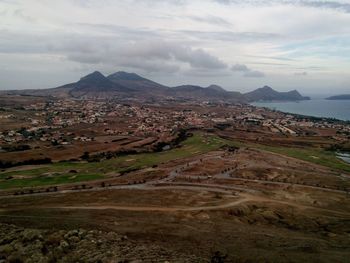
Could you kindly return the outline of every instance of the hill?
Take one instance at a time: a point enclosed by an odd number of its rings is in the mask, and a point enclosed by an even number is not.
[[[155,101],[160,100],[181,100],[219,102],[239,102],[241,103],[264,100],[269,101],[273,100],[284,101],[291,101],[306,100],[310,98],[304,97],[296,90],[286,92],[278,92],[267,86],[255,90],[244,94],[233,91],[228,91],[217,85],[211,85],[207,87],[203,87],[195,85],[184,85],[173,87],[166,86],[145,78],[134,73],[130,73],[121,71],[114,73],[106,77],[101,73],[96,71],[83,77],[77,82],[66,84],[55,88],[45,89],[19,90],[2,91],[0,94],[6,95],[19,95],[64,98],[91,99],[108,99],[112,98],[140,100],[141,101],[151,100]]]
[[[181,86],[174,87],[168,90],[167,94],[176,98],[183,99],[199,100],[206,101],[225,101],[236,102],[240,101],[241,102],[245,100],[240,92],[233,92],[227,91],[220,87],[216,85],[212,85],[208,87],[202,87],[194,85],[183,85]]]
[[[0,92],[1,94],[16,95],[47,96],[62,98],[67,98],[71,97],[81,99],[101,99],[116,98],[146,100],[160,100],[164,99],[181,100],[187,100],[210,101],[214,102],[221,101],[240,102],[244,101],[243,95],[238,92],[230,92],[217,85],[211,85],[208,87],[203,87],[192,85],[185,85],[171,88],[140,76],[134,73],[130,73],[121,71],[112,74],[106,77],[98,71],[96,71],[83,77],[77,82],[67,84],[54,88],[48,89],[26,90],[16,90]]]
[[[129,88],[113,82],[106,78],[102,73],[96,71],[83,77],[79,81],[72,83],[66,84],[55,88],[45,89],[18,90],[3,91],[3,94],[14,95],[48,96],[59,98],[68,98],[70,97],[82,99],[101,99],[124,95],[122,96],[126,96],[131,91]]]
[[[108,79],[114,83],[123,86],[127,87],[132,90],[137,91],[148,92],[163,91],[169,88],[165,86],[148,79],[142,77],[134,73],[129,73],[121,71],[108,75],[107,79]]]
[[[337,95],[326,98],[328,100],[350,100],[350,94],[344,94],[340,95]]]
[[[68,84],[73,88],[69,90],[69,94],[73,97],[78,98],[109,98],[110,96],[114,96],[130,92],[130,89],[117,83],[111,81],[98,71],[96,71],[82,78],[76,83]]]
[[[311,99],[309,97],[305,97],[300,94],[297,90],[294,90],[286,92],[279,92],[275,90],[268,86],[263,86],[265,87],[259,88],[251,92],[245,93],[244,96],[247,101],[292,101],[307,100]]]

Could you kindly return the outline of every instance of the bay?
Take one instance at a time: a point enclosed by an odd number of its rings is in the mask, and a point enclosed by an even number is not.
[[[350,164],[350,153],[339,153],[338,151],[337,156],[337,157]]]
[[[250,103],[253,105],[259,107],[265,107],[283,112],[290,113],[312,116],[318,117],[335,118],[341,120],[350,121],[350,100],[335,100],[315,99],[311,99],[313,100],[308,100],[292,102],[285,102],[273,101],[269,102],[267,101]]]

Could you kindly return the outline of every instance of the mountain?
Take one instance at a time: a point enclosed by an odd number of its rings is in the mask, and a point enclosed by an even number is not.
[[[78,81],[73,83],[66,84],[55,88],[43,89],[19,90],[13,90],[1,92],[2,94],[15,95],[45,96],[49,96],[59,98],[68,98],[70,97],[82,99],[102,99],[114,97],[122,97],[127,96],[131,91],[131,89],[111,81],[107,78],[101,73],[96,71],[83,77]]]
[[[132,90],[136,91],[149,92],[156,92],[163,91],[169,87],[165,86],[150,80],[142,77],[134,73],[129,73],[121,71],[119,71],[108,76],[107,78],[114,83],[123,86],[127,87]]]
[[[340,95],[337,95],[326,98],[328,100],[350,100],[350,94],[344,94]]]
[[[194,85],[184,85],[171,88],[140,76],[134,73],[119,71],[106,77],[101,73],[96,71],[83,77],[77,82],[67,84],[59,87],[47,89],[2,91],[0,94],[17,95],[48,96],[59,98],[96,99],[107,99],[111,98],[128,99],[143,101],[147,101],[151,100],[156,101],[165,100],[198,101],[221,102],[237,102],[242,103],[254,101],[265,100],[294,101],[310,99],[307,97],[303,97],[299,92],[295,90],[287,92],[278,92],[267,86],[245,94],[232,91],[228,91],[217,85],[211,85],[207,87],[203,87]]]
[[[96,98],[100,99],[113,97],[144,100],[151,99],[155,100],[168,98],[184,100],[218,101],[241,101],[244,99],[240,93],[227,91],[216,85],[212,85],[208,87],[203,87],[191,85],[185,85],[172,88],[163,85],[142,77],[134,73],[130,73],[119,71],[106,77],[99,72],[94,72],[82,78],[77,82],[58,87],[50,90],[51,94],[66,93],[71,97],[83,99],[91,99]]]
[[[226,92],[226,90],[219,86],[214,84],[211,85],[206,88],[209,89],[210,89],[222,92]]]
[[[107,78],[101,73],[96,71],[83,77],[77,82],[68,84],[52,89],[51,88],[52,94],[57,93],[57,91],[62,91],[62,92],[66,91],[69,97],[89,99],[93,99],[97,98],[100,99],[108,98],[116,96],[125,95],[131,90],[126,87],[111,81]]]
[[[202,87],[194,85],[184,85],[180,86],[174,87],[168,90],[167,95],[182,99],[200,100],[205,101],[227,101],[234,102],[243,101],[244,99],[241,93],[237,92],[233,92],[227,91],[220,87],[216,85],[212,85],[208,87]]]
[[[124,94],[130,92],[130,89],[122,85],[113,82],[104,76],[104,75],[97,71],[96,71],[80,79],[78,82],[71,84],[72,88],[69,93],[72,97],[81,98],[108,98],[115,95]]]
[[[288,92],[280,92],[276,91],[270,87],[268,86],[263,86],[265,87],[259,88],[251,92],[245,93],[244,96],[248,101],[292,101],[307,100],[311,99],[309,97],[305,97],[300,94],[297,90],[293,90]]]

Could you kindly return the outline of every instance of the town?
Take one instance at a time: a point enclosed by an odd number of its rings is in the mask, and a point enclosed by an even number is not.
[[[197,104],[189,103],[176,104],[162,103],[143,105],[137,103],[129,104],[112,101],[87,101],[67,99],[33,103],[18,108],[2,107],[0,113],[0,120],[4,123],[0,129],[0,151],[3,153],[14,148],[25,149],[45,143],[49,143],[53,146],[62,145],[71,145],[77,142],[87,142],[95,141],[99,137],[114,136],[143,137],[154,137],[161,141],[172,135],[181,129],[206,129],[229,130],[233,132],[237,130],[242,130],[258,131],[276,136],[300,136],[309,134],[316,136],[329,135],[336,141],[345,141],[349,139],[350,129],[350,123],[326,119],[292,115],[252,106],[248,104],[235,104],[202,102]]]

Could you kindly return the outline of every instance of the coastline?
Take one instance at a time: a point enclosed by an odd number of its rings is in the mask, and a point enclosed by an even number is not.
[[[337,158],[341,159],[341,160],[345,161],[345,162],[350,164],[350,153],[344,152],[336,152],[337,156]]]
[[[302,118],[306,118],[318,121],[339,122],[343,123],[350,124],[350,101],[342,100],[311,99],[306,101],[305,100],[299,101],[256,101],[249,104],[253,106],[265,108],[275,111],[280,112]],[[344,110],[338,110],[337,103],[341,105]],[[328,104],[331,102],[333,104]]]

